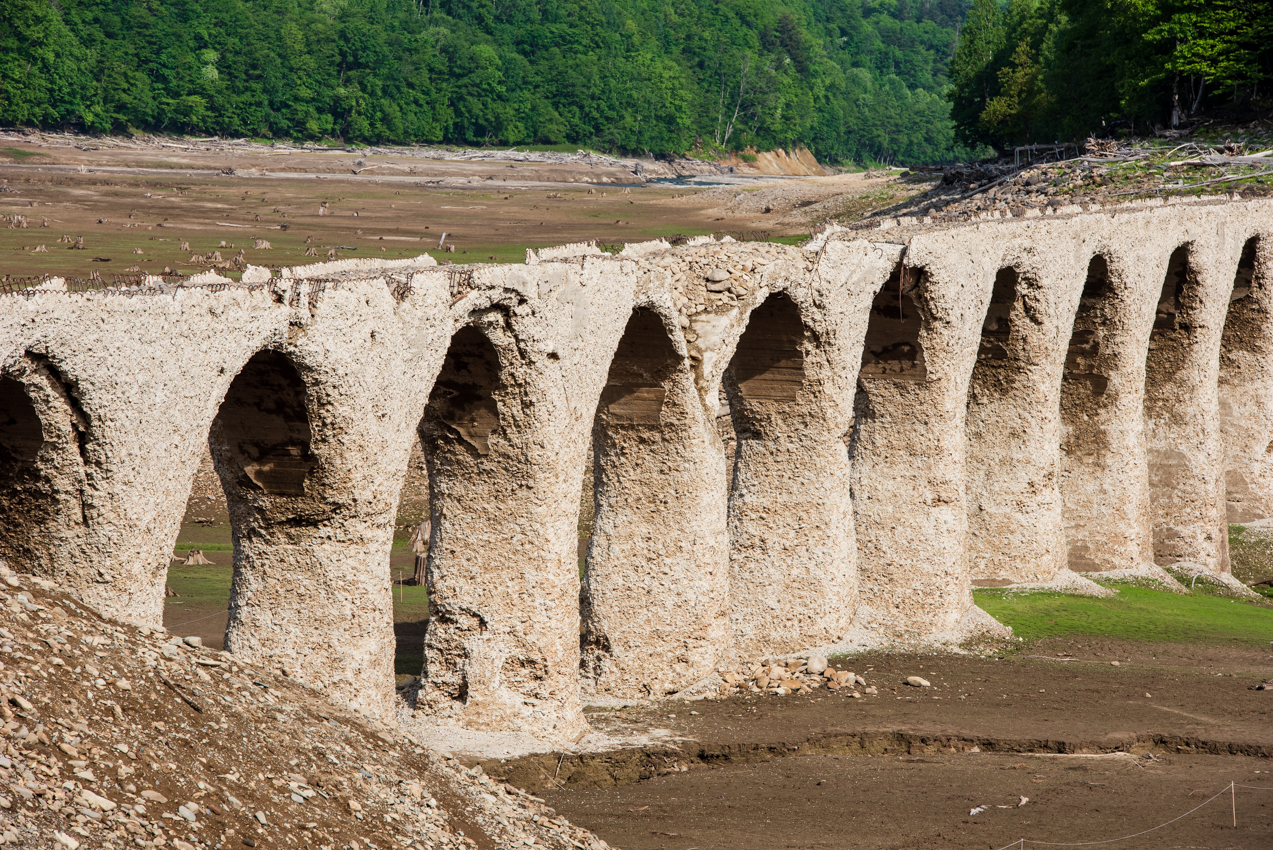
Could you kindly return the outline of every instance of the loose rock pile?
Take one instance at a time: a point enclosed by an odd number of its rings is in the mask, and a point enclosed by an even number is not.
[[[830,666],[826,658],[817,655],[806,658],[778,659],[766,659],[758,661],[743,661],[717,669],[722,681],[719,692],[721,696],[730,696],[739,693],[763,693],[778,696],[793,694],[808,694],[822,687],[832,692],[839,692],[851,698],[860,698],[864,695],[876,695],[879,691],[863,677],[855,673]]]
[[[605,842],[560,818],[540,800],[418,747],[398,734],[338,710],[289,680],[237,663],[232,656],[202,648],[197,640],[106,621],[36,578],[16,576],[0,564],[0,828],[1,846],[54,848],[103,847],[241,848],[410,848],[533,847],[605,850]]]

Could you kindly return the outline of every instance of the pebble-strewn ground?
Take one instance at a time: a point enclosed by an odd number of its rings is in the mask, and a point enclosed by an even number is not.
[[[233,848],[490,848],[533,847],[602,849],[605,843],[561,818],[535,798],[414,745],[389,730],[327,706],[319,694],[176,637],[107,621],[38,580],[0,568],[0,845],[37,848],[116,847]]]

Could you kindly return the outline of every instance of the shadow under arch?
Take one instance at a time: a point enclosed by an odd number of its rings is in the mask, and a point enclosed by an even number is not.
[[[83,568],[77,545],[89,525],[85,501],[89,420],[73,390],[56,367],[44,356],[28,353],[0,372],[0,558],[18,571],[46,577],[64,587],[79,589],[98,578],[97,573]]]
[[[751,312],[722,380],[737,441],[727,510],[730,536],[731,619],[735,648],[749,657],[831,644],[843,637],[856,604],[855,546],[844,431],[847,426],[847,406],[828,399],[822,382],[827,356],[816,333],[807,326],[799,306],[787,292],[775,292]]]
[[[318,463],[311,446],[312,432],[307,407],[307,390],[299,372],[288,357],[278,351],[264,350],[249,359],[229,387],[211,427],[210,444],[215,464],[227,489],[232,487],[256,503],[270,496],[305,497],[307,479]]]
[[[1037,279],[1013,266],[1004,266],[995,273],[968,389],[966,419],[966,485],[970,569],[974,581],[989,583],[1050,581],[1065,564],[1057,459],[1059,418],[1056,408],[1055,377],[1048,368],[1049,343]]]
[[[864,342],[859,378],[860,385],[867,386],[876,381],[924,382],[927,378],[927,365],[921,340],[922,316],[914,299],[914,292],[921,282],[923,270],[906,268],[899,264],[872,301]]]
[[[653,309],[636,307],[630,315],[608,369],[592,430],[594,519],[581,596],[581,668],[587,687],[614,697],[664,696],[699,680],[709,673],[727,642],[728,558],[723,507],[724,467],[713,420],[698,395],[691,372],[674,345],[665,319]]]
[[[1260,236],[1253,236],[1244,242],[1235,273],[1223,328],[1219,361],[1218,403],[1225,463],[1226,521],[1238,524],[1273,517],[1273,317],[1271,313],[1273,294],[1269,290],[1269,271],[1273,240]]]

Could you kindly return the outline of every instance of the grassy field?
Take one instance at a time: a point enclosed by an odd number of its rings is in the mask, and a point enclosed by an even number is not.
[[[994,589],[975,590],[976,604],[1027,641],[1070,636],[1103,637],[1148,642],[1180,642],[1267,647],[1273,639],[1273,606],[1200,593],[1187,595],[1128,585],[1117,585],[1117,597],[1103,599],[1051,593],[1024,594]]]

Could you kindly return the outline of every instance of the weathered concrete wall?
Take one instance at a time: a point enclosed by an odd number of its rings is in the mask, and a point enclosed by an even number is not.
[[[827,234],[805,248],[700,239],[680,248],[652,242],[611,257],[584,245],[531,254],[525,266],[431,268],[432,262],[327,264],[195,285],[68,293],[52,287],[0,298],[0,557],[22,570],[48,575],[115,617],[158,624],[167,562],[205,445],[210,445],[230,508],[236,552],[228,646],[386,720],[393,712],[391,604],[388,561],[395,511],[413,445],[421,440],[429,473],[431,614],[418,712],[434,721],[570,741],[583,732],[582,693],[624,697],[680,691],[707,676],[727,648],[771,655],[844,640],[953,639],[990,626],[971,602],[972,579],[1046,583],[1070,568],[1091,572],[1187,559],[1223,571],[1225,510],[1243,520],[1270,515],[1273,418],[1268,287],[1273,204],[1253,202],[1136,206],[1109,212]],[[578,481],[592,443],[597,523],[581,586],[577,557]],[[723,386],[738,443],[731,481],[714,424]]]

